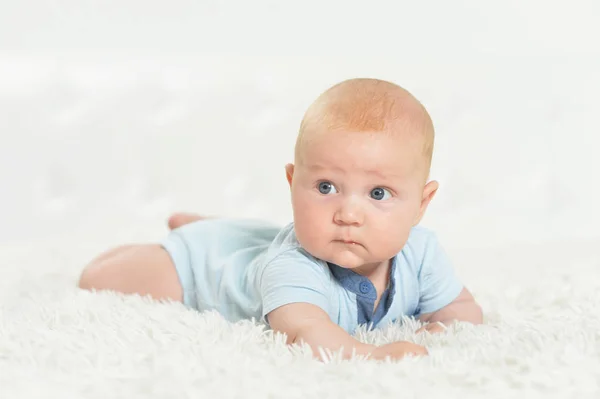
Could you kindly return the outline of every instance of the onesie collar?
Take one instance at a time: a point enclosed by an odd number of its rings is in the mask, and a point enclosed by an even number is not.
[[[328,265],[334,278],[346,289],[354,293],[358,296],[374,300],[376,299],[377,295],[376,289],[372,283],[368,278],[357,273],[350,269],[344,268],[332,263],[328,262]],[[391,292],[395,292],[395,278],[396,258],[395,256],[391,259],[390,266],[390,273],[389,284],[387,288]]]

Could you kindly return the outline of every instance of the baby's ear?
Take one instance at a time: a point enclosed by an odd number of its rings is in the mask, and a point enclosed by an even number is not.
[[[429,204],[436,193],[439,187],[439,183],[435,180],[428,182],[425,186],[423,190],[423,194],[420,207],[419,212],[417,219],[414,224],[415,226],[420,222],[424,215],[426,211]]]
[[[285,167],[286,173],[286,177],[288,182],[291,188],[292,183],[292,179],[294,170],[294,165],[292,164],[287,164]]]

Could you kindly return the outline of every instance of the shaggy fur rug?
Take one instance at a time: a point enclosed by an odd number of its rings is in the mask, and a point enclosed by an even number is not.
[[[9,244],[0,247],[0,390],[5,398],[71,397],[84,398],[379,398],[600,398],[600,260],[593,248],[599,243],[555,244],[482,250],[450,250],[461,276],[485,309],[485,324],[477,327],[459,323],[441,335],[415,335],[416,322],[408,320],[383,330],[357,332],[358,339],[380,344],[399,339],[410,340],[428,346],[431,356],[394,362],[378,362],[361,359],[342,361],[333,353],[327,362],[314,361],[307,347],[287,347],[281,337],[250,321],[231,325],[214,313],[200,314],[173,303],[160,303],[139,297],[81,291],[74,286],[83,264],[105,246],[74,237],[53,242]]]

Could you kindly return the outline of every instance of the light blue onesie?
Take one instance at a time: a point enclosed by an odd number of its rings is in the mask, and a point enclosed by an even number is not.
[[[376,291],[370,280],[354,272],[315,258],[301,248],[296,238],[293,223],[283,228],[252,220],[208,219],[189,224],[172,231],[162,243],[174,262],[184,293],[184,304],[200,311],[216,310],[231,322],[251,318],[268,323],[265,316],[276,308],[290,303],[303,302],[319,306],[330,316],[331,320],[352,334],[358,325],[366,323],[381,327],[403,316],[415,316],[436,311],[452,302],[463,288],[434,233],[422,227],[414,227],[404,248],[393,259],[389,286],[383,294],[377,309],[373,311]]]

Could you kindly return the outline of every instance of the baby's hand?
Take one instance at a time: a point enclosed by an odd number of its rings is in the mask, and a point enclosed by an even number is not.
[[[427,324],[416,331],[417,334],[421,333],[425,331],[426,331],[432,334],[439,333],[446,331],[447,327],[443,324],[439,322],[433,322],[435,323],[431,323]]]
[[[428,352],[426,348],[420,345],[405,341],[396,342],[377,347],[371,354],[373,359],[382,360],[388,357],[394,360],[401,359],[407,355],[412,355],[417,356],[424,355],[428,355]]]

